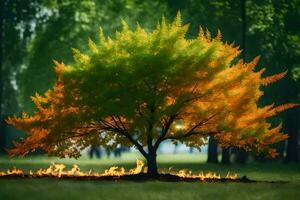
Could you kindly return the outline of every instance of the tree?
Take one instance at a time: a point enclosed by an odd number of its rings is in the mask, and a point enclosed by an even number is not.
[[[7,146],[8,145],[6,141],[9,141],[8,134],[6,131],[6,124],[4,120],[6,116],[18,113],[20,111],[19,106],[17,101],[16,76],[20,73],[21,69],[27,49],[26,46],[30,37],[32,37],[34,31],[33,24],[37,21],[36,16],[40,11],[38,6],[41,4],[41,0],[33,0],[29,2],[20,0],[11,1],[9,0],[2,0],[0,3],[0,153],[4,153]]]
[[[148,33],[138,25],[135,30],[131,30],[126,22],[122,20],[122,30],[116,32],[115,38],[105,37],[100,28],[98,45],[89,38],[88,45],[91,51],[88,55],[73,48],[75,64],[67,65],[55,61],[56,81],[55,86],[42,96],[37,94],[32,98],[38,110],[30,117],[25,113],[20,117],[11,117],[7,119],[8,123],[28,133],[27,137],[10,150],[10,155],[23,155],[42,147],[49,155],[76,157],[80,157],[80,151],[92,143],[114,148],[119,144],[130,147],[135,146],[147,161],[149,177],[158,177],[156,157],[156,152],[160,144],[165,140],[180,141],[192,147],[198,147],[204,144],[208,136],[212,137],[217,140],[222,147],[231,146],[268,153],[271,157],[276,156],[276,151],[267,145],[287,139],[287,135],[280,132],[281,124],[273,127],[265,120],[280,112],[297,105],[292,103],[277,106],[273,104],[262,107],[258,107],[256,103],[263,94],[260,89],[262,85],[267,85],[284,77],[285,72],[263,78],[261,73],[265,70],[253,71],[258,61],[258,57],[249,63],[242,61],[234,62],[240,51],[232,45],[222,42],[220,33],[213,39],[208,31],[200,30],[198,38],[187,40],[185,36],[189,25],[183,25],[179,12],[174,21],[170,24],[163,18],[154,31]],[[181,124],[180,128],[175,124]]]
[[[230,148],[222,148],[222,156],[221,163],[224,164],[230,164]]]
[[[291,73],[282,81],[278,84],[264,89],[265,95],[261,100],[261,104],[267,104],[273,101],[280,102],[290,101],[299,102],[299,95],[300,89],[298,80],[295,76],[295,72],[299,66],[300,60],[299,42],[300,24],[299,20],[300,15],[299,4],[299,0],[285,0],[275,1],[264,0],[260,1],[248,1],[248,17],[249,21],[248,40],[249,41],[247,54],[254,54],[259,50],[264,56],[263,65],[271,61],[273,68],[269,68],[266,72],[266,74],[275,73],[283,69],[288,69]],[[298,120],[300,114],[299,109],[294,109],[279,117],[284,118],[284,129],[289,134],[289,138],[287,142],[286,152],[281,154],[286,155],[285,160],[288,162],[297,162],[299,155],[299,132],[300,126]]]
[[[218,163],[218,146],[217,139],[216,141],[213,137],[209,137],[208,146],[207,162],[210,163]]]

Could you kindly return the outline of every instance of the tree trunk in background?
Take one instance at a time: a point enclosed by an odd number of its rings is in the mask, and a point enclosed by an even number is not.
[[[3,117],[1,115],[0,128],[0,154],[3,154],[7,152],[5,150],[6,146],[6,131],[5,133],[6,127],[6,123]]]
[[[246,150],[241,149],[237,149],[236,156],[236,162],[240,164],[245,164],[248,158],[248,152],[244,151]]]
[[[245,62],[246,56],[246,35],[247,29],[246,12],[246,0],[241,0],[241,13],[242,29],[242,40],[241,44],[242,52],[242,57],[244,60]]]
[[[261,154],[256,154],[258,155],[254,155],[254,157],[255,161],[263,163],[267,161],[267,160],[266,156]]]
[[[289,136],[289,137],[287,141],[287,146],[286,153],[285,162],[299,162],[299,144],[298,146],[299,140],[299,131],[298,133],[299,127],[299,108],[295,108],[290,110],[289,109],[286,113],[285,122],[285,131]]]
[[[246,52],[247,48],[246,43],[247,23],[246,16],[246,0],[241,0],[241,13],[242,31],[242,39],[241,43],[242,55],[241,55],[243,60],[246,61]],[[246,162],[248,155],[249,154],[245,151],[240,149],[236,149],[236,162],[242,164],[243,164]]]
[[[1,1],[0,4],[0,153],[4,153],[6,151],[4,151],[6,139],[5,138],[5,125],[6,125],[3,117],[2,116],[2,93],[3,89],[2,76],[3,63],[4,45],[3,46],[4,38],[4,15],[5,17],[4,10],[4,1]]]
[[[222,148],[222,158],[221,163],[226,164],[230,164],[230,148]]]
[[[213,137],[209,137],[208,150],[208,155],[207,162],[210,163],[218,163],[218,146],[217,139],[216,141]]]

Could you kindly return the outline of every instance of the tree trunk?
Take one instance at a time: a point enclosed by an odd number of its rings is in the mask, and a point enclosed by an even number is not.
[[[299,127],[298,123],[299,125],[298,119],[299,121],[298,115],[299,117],[299,108],[295,108],[292,110],[290,110],[286,112],[285,125],[285,129],[288,134],[289,137],[287,141],[287,146],[286,153],[285,162],[298,162],[299,160],[299,144],[298,146],[299,138]]]
[[[152,178],[157,178],[159,176],[158,171],[157,162],[157,158],[156,151],[152,151],[154,152],[149,152],[147,159],[146,157],[147,161],[148,168],[147,172],[148,176]]]
[[[298,153],[299,155],[298,150],[299,152],[298,147],[298,135],[294,133],[295,134],[291,134],[290,132],[287,145],[287,147],[285,161],[288,162],[298,162],[299,160]]]
[[[221,163],[226,164],[230,164],[230,148],[222,148],[222,158]]]
[[[210,163],[218,163],[218,150],[217,152],[218,145],[217,141],[212,137],[209,137],[208,150],[208,155],[207,162]]]
[[[0,154],[4,154],[7,152],[5,151],[6,145],[6,123],[4,117],[0,116]]]
[[[3,66],[4,48],[4,33],[5,35],[4,28],[4,20],[5,15],[4,10],[5,2],[7,1],[1,1],[0,4],[0,153],[4,153],[5,152],[4,149],[6,140],[5,139],[6,134],[5,131],[5,126],[6,124],[3,118],[2,117],[2,107],[3,101],[2,97],[3,89],[3,83],[2,76]]]
[[[241,11],[242,27],[242,40],[241,44],[242,52],[242,57],[244,60],[245,62],[246,58],[246,35],[247,29],[246,12],[246,0],[241,0]]]
[[[236,154],[236,162],[240,164],[245,164],[248,158],[248,152],[244,151],[246,150],[241,149],[237,149]]]

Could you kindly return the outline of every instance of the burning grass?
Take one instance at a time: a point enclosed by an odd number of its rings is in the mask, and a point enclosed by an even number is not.
[[[0,174],[0,178],[50,178],[63,179],[86,180],[122,180],[145,181],[150,179],[154,179],[147,175],[147,166],[145,166],[143,161],[137,159],[136,163],[136,167],[127,171],[123,167],[119,167],[113,166],[103,172],[97,172],[92,170],[85,172],[80,170],[78,165],[74,164],[72,168],[68,170],[64,164],[58,164],[52,163],[48,168],[35,171],[30,170],[26,172],[21,169],[18,169],[15,167],[6,171],[7,172],[1,171]],[[188,170],[172,171],[171,169],[161,172],[157,180],[175,182],[180,181],[193,182],[197,181],[204,182],[257,182],[244,177],[238,178],[237,174],[228,172],[226,177],[222,177],[218,174],[213,172],[195,174]]]

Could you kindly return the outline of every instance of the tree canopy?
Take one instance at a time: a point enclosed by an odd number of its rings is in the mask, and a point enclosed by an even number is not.
[[[114,38],[106,37],[100,28],[97,44],[92,39],[88,40],[89,53],[82,53],[77,49],[73,49],[75,62],[69,66],[55,61],[56,81],[55,86],[42,96],[37,94],[32,98],[37,108],[35,113],[31,116],[23,113],[22,117],[10,117],[6,122],[28,133],[27,137],[19,143],[9,152],[13,155],[25,154],[38,148],[42,148],[51,155],[76,157],[80,156],[80,151],[93,143],[113,148],[119,144],[130,147],[135,146],[147,160],[150,173],[157,173],[157,169],[150,167],[156,164],[156,151],[161,142],[167,140],[180,141],[190,146],[198,147],[204,144],[208,136],[214,137],[224,147],[233,146],[246,149],[268,152],[270,156],[275,156],[277,152],[268,145],[287,139],[287,134],[281,133],[281,123],[275,127],[268,123],[267,119],[286,109],[296,106],[292,103],[277,106],[273,104],[259,107],[257,103],[263,93],[261,88],[284,77],[287,71],[263,78],[263,73],[265,69],[255,70],[259,57],[255,58],[249,63],[237,59],[240,52],[239,48],[222,41],[220,32],[213,38],[208,30],[200,29],[198,37],[191,39],[185,38],[189,25],[182,23],[180,12],[172,23],[167,23],[164,17],[152,32],[146,31],[138,24],[134,30],[123,20],[121,30],[116,32]]]
[[[36,30],[35,35],[28,46],[28,53],[26,60],[25,66],[20,73],[16,81],[19,89],[18,93],[19,103],[20,107],[27,112],[32,113],[34,106],[28,99],[37,92],[42,93],[46,91],[49,87],[52,87],[55,81],[55,74],[53,73],[52,62],[53,59],[62,60],[67,64],[72,63],[72,55],[69,50],[71,46],[76,48],[85,46],[87,36],[95,37],[100,23],[105,33],[113,33],[120,25],[119,21],[121,15],[131,23],[135,23],[140,20],[143,26],[149,27],[153,24],[153,19],[159,20],[160,14],[166,12],[165,6],[157,1],[127,0],[59,0],[45,0],[40,6],[46,15],[45,19],[41,19],[35,23]],[[39,15],[42,15],[42,11]]]

